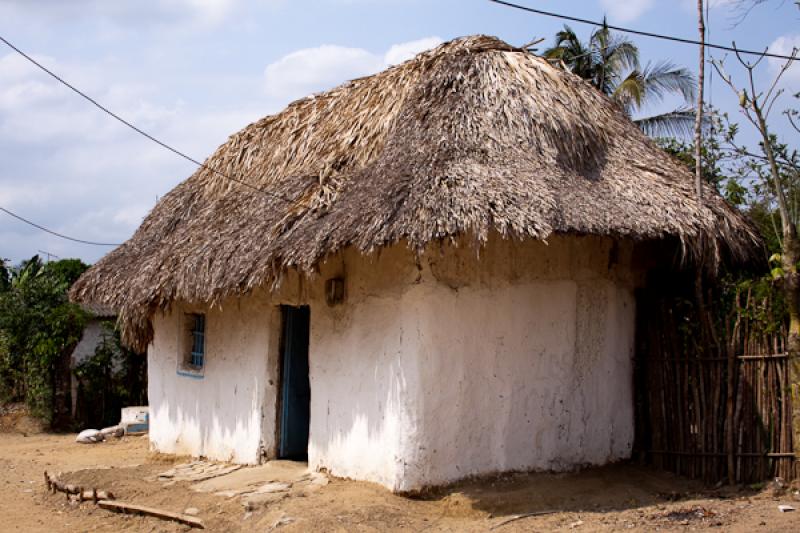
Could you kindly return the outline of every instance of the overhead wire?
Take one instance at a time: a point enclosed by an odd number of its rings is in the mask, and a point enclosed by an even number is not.
[[[150,134],[106,107],[90,96],[51,70],[46,67],[5,38],[0,35],[0,40],[10,48],[32,64],[103,112],[144,137],[165,149],[194,164],[215,174],[252,190],[282,201],[292,205],[297,203],[285,197],[259,188],[245,181],[235,178],[192,157]],[[0,210],[21,221],[48,233],[70,241],[91,245],[104,246],[118,246],[120,243],[102,243],[66,236],[22,217],[0,206]]]
[[[198,166],[229,180],[255,191],[291,204],[293,201],[280,195],[259,188],[245,181],[235,178],[196,159],[177,149],[143,130],[106,107],[90,96],[73,85],[37,61],[5,38],[0,35],[0,40],[10,48],[41,70],[102,111],[129,128],[165,149]]]
[[[46,227],[36,223],[21,216],[1,206],[0,205],[0,210],[13,217],[25,223],[41,230],[45,232],[67,240],[89,245],[102,246],[118,246],[122,243],[107,243],[91,241],[73,237],[57,232]]]
[[[700,45],[701,43],[695,40],[618,26],[583,18],[565,15],[518,4],[504,0],[489,0],[487,1],[508,7],[541,15],[600,27],[604,26],[616,31],[677,42],[685,44]],[[800,60],[796,55],[787,55],[771,53],[767,49],[762,52],[740,49],[735,47],[716,44],[706,43],[706,47],[744,54],[762,56],[795,61]]]

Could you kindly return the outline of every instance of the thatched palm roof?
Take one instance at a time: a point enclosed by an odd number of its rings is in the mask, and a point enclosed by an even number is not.
[[[692,175],[642,134],[611,101],[578,78],[549,65],[546,61],[494,38],[475,36],[451,41],[398,66],[290,104],[285,110],[247,126],[215,151],[203,167],[161,199],[132,238],[98,262],[73,286],[72,297],[118,308],[126,341],[142,348],[149,341],[151,313],[175,301],[214,301],[273,282],[289,267],[310,273],[324,257],[350,245],[366,253],[401,240],[419,251],[430,242],[470,234],[481,244],[493,230],[505,237],[544,239],[555,233],[599,234],[640,239],[678,238],[694,255],[743,257],[758,239],[746,220],[709,188],[701,205],[695,200]],[[208,169],[214,169],[268,192],[259,194]]]

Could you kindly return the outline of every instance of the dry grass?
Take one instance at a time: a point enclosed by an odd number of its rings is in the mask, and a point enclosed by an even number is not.
[[[611,101],[578,78],[553,67],[541,59],[486,35],[457,39],[374,76],[351,81],[335,89],[294,102],[282,112],[253,123],[231,137],[206,162],[208,166],[291,201],[256,192],[202,168],[163,198],[131,239],[98,262],[73,287],[72,298],[117,308],[126,342],[141,349],[151,340],[151,313],[175,300],[212,301],[278,282],[287,268],[311,273],[320,260],[350,245],[366,254],[401,240],[420,252],[429,242],[470,234],[479,247],[493,230],[508,238],[546,239],[553,233],[597,234],[646,240],[678,237],[687,255],[715,266],[725,255],[740,260],[750,254],[759,239],[749,223],[709,188],[701,205],[694,198],[692,175],[644,136]]]

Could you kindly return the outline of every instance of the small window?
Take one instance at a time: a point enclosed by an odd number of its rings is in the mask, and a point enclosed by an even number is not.
[[[204,364],[205,342],[205,315],[201,314],[190,314],[190,322],[192,327],[191,332],[191,351],[190,349],[188,364],[195,368],[202,368]]]
[[[179,339],[178,370],[178,374],[199,378],[203,376],[205,360],[205,315],[196,313],[187,313],[183,315],[183,326],[181,329],[181,335]]]

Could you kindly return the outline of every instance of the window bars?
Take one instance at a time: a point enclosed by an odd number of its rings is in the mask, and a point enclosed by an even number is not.
[[[193,367],[202,368],[204,363],[204,355],[205,341],[204,337],[205,331],[205,316],[202,314],[192,314],[193,321],[191,333],[192,339],[192,345],[189,362]]]

